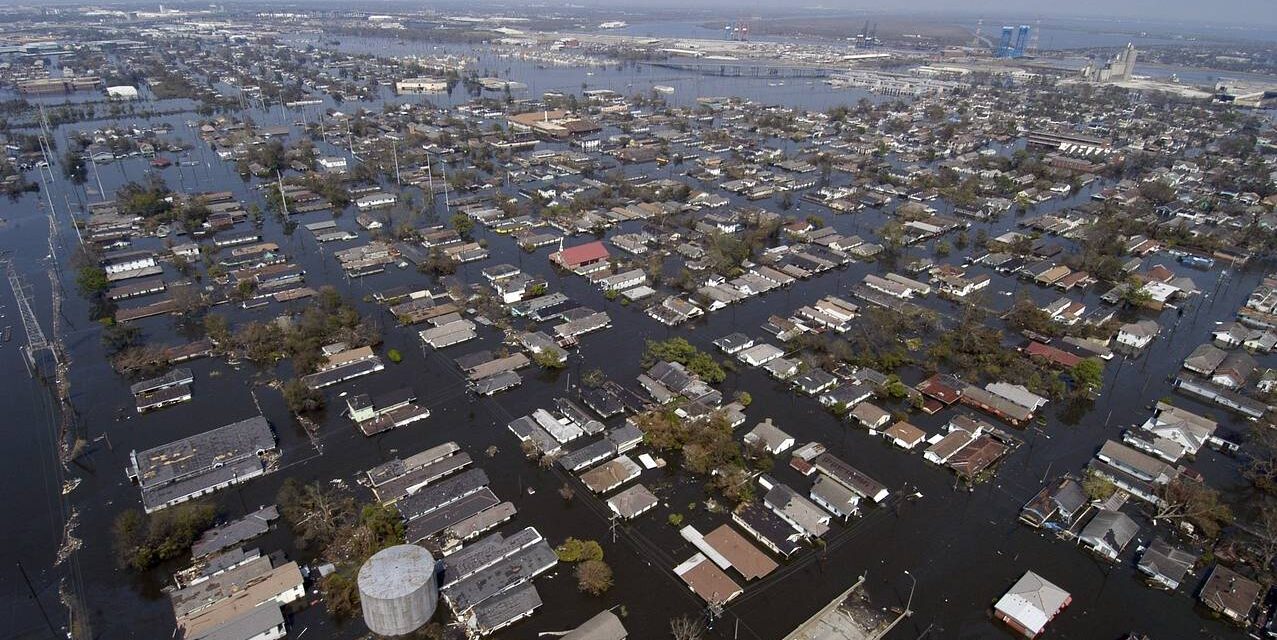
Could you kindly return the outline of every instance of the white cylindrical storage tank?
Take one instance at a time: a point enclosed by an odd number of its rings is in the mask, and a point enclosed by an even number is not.
[[[429,550],[416,545],[406,544],[387,548],[370,557],[360,569],[357,580],[364,620],[370,630],[380,635],[391,636],[403,635],[414,631],[428,622],[435,612],[438,595],[435,573],[435,562]]]

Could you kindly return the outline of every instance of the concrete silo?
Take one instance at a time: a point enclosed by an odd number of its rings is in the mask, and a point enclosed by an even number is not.
[[[434,558],[428,550],[417,545],[405,544],[384,549],[368,559],[360,569],[357,580],[364,620],[370,630],[380,635],[395,636],[407,634],[426,624],[434,614],[438,597]]]

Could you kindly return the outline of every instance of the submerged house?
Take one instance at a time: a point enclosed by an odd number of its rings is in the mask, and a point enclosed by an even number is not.
[[[994,606],[994,616],[1028,639],[1037,637],[1057,614],[1071,603],[1071,594],[1032,572],[1028,570]]]
[[[1116,511],[1102,509],[1083,529],[1079,537],[1080,543],[1098,555],[1114,562],[1139,531],[1138,525],[1126,514]]]

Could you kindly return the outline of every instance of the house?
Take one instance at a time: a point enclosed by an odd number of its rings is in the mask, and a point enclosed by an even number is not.
[[[902,448],[908,450],[912,449],[926,438],[926,432],[919,428],[905,421],[899,421],[894,424],[883,431],[882,434],[885,439]]]
[[[1211,376],[1229,354],[1210,343],[1199,345],[1185,360],[1183,367],[1192,372],[1207,376]]]
[[[1123,550],[1140,530],[1138,526],[1127,514],[1102,508],[1083,529],[1079,536],[1079,540],[1082,545],[1109,561],[1115,561]]]
[[[1240,346],[1259,332],[1252,330],[1237,322],[1232,322],[1221,325],[1212,332],[1212,338],[1216,344],[1222,348],[1231,349]]]
[[[317,164],[327,172],[344,172],[347,168],[347,162],[346,158],[338,156],[328,156],[317,159]]]
[[[888,497],[889,491],[882,483],[853,467],[841,459],[828,452],[824,452],[815,457],[811,462],[814,468],[827,475],[862,497],[869,499],[876,503],[880,503]]]
[[[697,553],[689,559],[674,568],[674,572],[687,584],[690,589],[708,603],[715,606],[723,605],[743,593],[742,588],[704,554]]]
[[[607,502],[609,509],[619,517],[626,519],[632,519],[659,505],[655,495],[642,484],[637,484],[609,498]]]
[[[260,556],[221,573],[172,592],[170,596],[178,628],[182,637],[191,639],[238,638],[266,639],[284,637],[285,625],[280,608],[305,597],[305,589],[299,565],[292,561],[274,568],[269,557]]]
[[[560,640],[624,640],[628,639],[628,633],[616,614],[609,610],[605,610],[591,618],[575,629],[562,636]]]
[[[1239,624],[1246,624],[1261,594],[1262,589],[1261,585],[1238,574],[1225,566],[1217,564],[1213,569],[1199,592],[1198,599],[1205,606]]]
[[[1141,556],[1137,564],[1137,568],[1148,577],[1154,585],[1170,590],[1176,590],[1187,573],[1197,561],[1197,557],[1190,552],[1173,547],[1162,538],[1157,536],[1149,545]]]
[[[743,439],[746,445],[760,447],[773,455],[778,455],[794,446],[795,442],[793,437],[773,425],[771,418],[767,418],[744,436]]]
[[[394,205],[397,200],[396,196],[392,194],[381,192],[376,192],[356,199],[355,203],[358,209],[364,210]]]
[[[1243,347],[1249,351],[1261,353],[1268,353],[1277,347],[1277,334],[1270,330],[1266,331],[1256,332],[1248,339],[1243,343]]]
[[[829,389],[835,385],[838,381],[837,377],[821,369],[813,369],[794,378],[792,383],[794,387],[809,395],[815,395]]]
[[[954,430],[944,436],[926,449],[924,453],[924,459],[935,464],[946,464],[952,456],[972,442],[976,436],[963,430]]]
[[[960,397],[962,403],[990,414],[1013,425],[1019,426],[1029,421],[1033,416],[1033,412],[1022,406],[1008,401],[1001,397],[975,386],[968,386],[963,388]]]
[[[1247,381],[1257,368],[1257,363],[1252,355],[1244,351],[1239,351],[1228,354],[1215,370],[1210,378],[1213,383],[1229,389],[1237,389],[1245,386]]]
[[[1036,638],[1056,615],[1071,603],[1071,597],[1069,593],[1029,570],[994,605],[995,616],[1020,634],[1028,638]]]
[[[1048,403],[1048,399],[1031,392],[1024,386],[1005,382],[986,383],[985,390],[1027,409],[1032,412],[1036,412]]]
[[[1056,521],[1066,527],[1071,525],[1075,517],[1083,513],[1090,500],[1079,482],[1066,475],[1057,482],[1047,485],[1022,507],[1019,520],[1038,529]]]
[[[858,512],[860,497],[845,486],[823,474],[819,474],[809,493],[810,498],[818,505],[841,519],[846,520]]]
[[[1166,485],[1179,474],[1175,468],[1159,459],[1145,454],[1135,449],[1110,440],[1106,442],[1088,466],[1089,470],[1104,477],[1134,496],[1157,505],[1161,500],[1158,495],[1160,486]]]
[[[950,457],[946,464],[960,476],[969,480],[973,479],[991,467],[1009,451],[1008,446],[986,434],[977,437],[968,445],[960,449]]]
[[[799,531],[812,538],[822,538],[829,530],[830,515],[800,495],[788,486],[764,476],[759,478],[759,482],[768,490],[764,497],[764,504],[776,515]]]
[[[1277,369],[1270,368],[1265,370],[1256,385],[1257,389],[1263,393],[1271,393],[1277,389]]]
[[[865,427],[872,431],[876,431],[884,426],[891,421],[892,417],[891,413],[870,402],[858,402],[849,413],[849,416]]]
[[[783,356],[784,351],[778,347],[767,343],[762,343],[743,349],[737,354],[737,358],[747,365],[756,367],[764,365],[777,358]]]
[[[818,398],[822,405],[837,410],[855,406],[875,396],[876,389],[871,385],[858,382],[846,382],[824,392]],[[876,415],[868,415],[871,420],[878,419]]]
[[[1121,326],[1116,337],[1117,344],[1136,349],[1140,349],[1148,345],[1160,331],[1159,325],[1154,320],[1144,319],[1133,323],[1128,323]]]
[[[617,292],[634,287],[645,284],[647,279],[647,274],[641,269],[635,269],[612,275],[599,279],[597,282],[604,292]]]
[[[778,567],[777,563],[743,537],[727,524],[723,524],[703,537],[704,542],[748,581],[765,577]]]
[[[729,355],[734,355],[744,350],[754,346],[754,340],[743,333],[733,333],[717,339],[713,342],[715,346],[722,350]]]
[[[731,517],[734,522],[764,546],[783,558],[788,558],[802,548],[798,542],[800,533],[764,506],[756,502],[750,502],[732,512]]]
[[[1217,425],[1215,421],[1163,402],[1158,402],[1154,413],[1138,428],[1158,439],[1169,441],[1158,450],[1171,450],[1176,454],[1167,462],[1174,462],[1184,455],[1194,455],[1209,441],[1216,431]]]

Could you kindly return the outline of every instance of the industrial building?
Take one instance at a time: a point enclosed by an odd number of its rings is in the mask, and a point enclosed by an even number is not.
[[[448,84],[446,80],[441,78],[423,77],[407,78],[396,82],[395,86],[397,94],[401,95],[416,94],[429,94],[446,93],[448,90]]]
[[[405,544],[383,549],[367,560],[360,569],[357,579],[364,620],[370,630],[379,635],[396,636],[411,633],[425,624],[433,617],[438,599],[435,560],[428,550],[417,545]]]
[[[1128,43],[1118,54],[1102,65],[1097,67],[1094,63],[1088,63],[1081,71],[1082,77],[1085,81],[1102,83],[1117,82],[1130,82],[1134,71],[1138,53],[1133,44]]]

